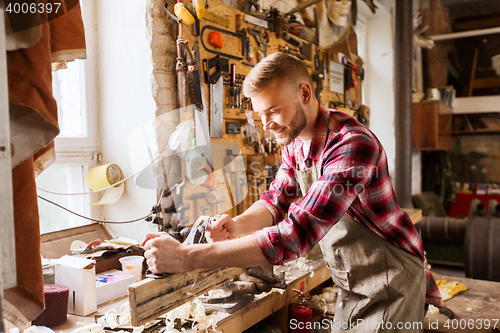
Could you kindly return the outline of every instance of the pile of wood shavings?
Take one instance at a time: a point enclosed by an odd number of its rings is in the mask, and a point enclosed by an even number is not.
[[[317,295],[313,295],[309,302],[311,307],[317,309],[327,312],[333,313],[334,312],[338,294],[338,287],[335,286],[331,287],[326,287],[322,289],[322,293]]]
[[[314,272],[310,266],[309,267],[310,260],[305,256],[299,258],[292,261],[290,261],[284,264],[284,266],[287,266],[293,268],[297,268],[301,271],[305,273],[310,272],[310,277],[314,277]],[[292,274],[288,271],[286,271],[285,274],[285,279],[290,280],[288,279],[293,279],[293,278]]]
[[[172,310],[167,314],[166,321],[166,327],[164,333],[174,333],[187,332],[185,327],[181,327],[180,330],[175,328],[176,326],[176,322],[180,322],[181,325],[187,324],[188,320],[193,323],[192,324],[190,332],[205,332],[209,330],[215,333],[223,333],[215,329],[217,325],[218,317],[216,314],[207,315],[205,311],[205,307],[199,299],[194,299],[194,300],[178,307]]]

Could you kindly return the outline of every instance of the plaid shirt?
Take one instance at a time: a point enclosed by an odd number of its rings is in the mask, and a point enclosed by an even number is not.
[[[289,145],[283,148],[282,164],[275,179],[270,185],[269,191],[264,192],[257,204],[264,205],[273,215],[274,225],[254,233],[266,257],[272,264],[281,264],[306,254],[322,239],[337,221],[345,214],[364,224],[379,236],[418,257],[426,268],[427,263],[424,255],[422,242],[408,215],[397,204],[388,171],[386,154],[381,144],[372,132],[351,117],[341,112],[329,110],[321,103],[316,127],[307,158],[304,156],[301,139],[297,138]],[[321,178],[313,184],[303,199],[297,202],[301,195],[300,187],[295,176],[295,170],[303,170],[321,164],[322,168]],[[443,306],[440,293],[432,274],[426,269],[426,303],[438,306]],[[287,212],[289,218],[283,219]]]

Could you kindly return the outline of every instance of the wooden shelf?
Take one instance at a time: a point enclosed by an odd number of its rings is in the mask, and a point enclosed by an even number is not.
[[[500,133],[500,113],[473,113],[469,114],[453,114],[453,134],[457,135],[490,134],[496,134]]]
[[[456,98],[453,107],[453,114],[466,114],[479,113],[496,112],[500,112],[500,96],[486,96],[464,97],[460,97]]]
[[[450,107],[436,100],[413,103],[412,126],[412,144],[413,150],[420,151],[445,150],[451,149],[453,140],[452,135],[452,111]]]
[[[499,130],[479,129],[477,130],[471,130],[457,131],[453,131],[452,134],[455,135],[466,135],[485,134],[500,134],[500,130]]]

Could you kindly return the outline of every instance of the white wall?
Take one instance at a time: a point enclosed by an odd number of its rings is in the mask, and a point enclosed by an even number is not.
[[[96,5],[98,61],[98,71],[99,131],[101,138],[102,163],[118,163],[126,177],[132,175],[132,170],[128,145],[128,139],[131,132],[138,126],[154,117],[156,107],[151,90],[151,51],[146,32],[146,0],[97,0]],[[120,221],[134,219],[147,215],[155,203],[157,191],[144,189],[137,186],[134,180],[129,180],[126,184],[125,192],[122,197],[117,203],[103,207],[104,218],[109,221]],[[145,233],[151,228],[149,223],[143,221],[130,224],[113,225],[107,224],[108,229],[112,234],[132,238],[140,241]]]
[[[388,160],[389,171],[392,179],[394,179],[395,157],[395,133],[394,120],[395,116],[394,85],[394,59],[393,44],[392,19],[391,15],[384,6],[379,6],[375,15],[370,14],[365,16],[368,20],[367,27],[367,52],[368,56],[365,60],[366,75],[364,88],[366,89],[366,103],[370,108],[371,112],[370,121],[370,128],[375,134],[381,142],[386,151]],[[365,5],[363,1],[360,5]]]

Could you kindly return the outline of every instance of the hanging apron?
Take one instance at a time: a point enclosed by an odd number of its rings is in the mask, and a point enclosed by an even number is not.
[[[423,332],[424,309],[426,288],[424,267],[419,259],[406,251],[381,238],[363,224],[345,214],[331,229],[320,242],[323,257],[332,277],[333,282],[339,287],[339,291],[332,332]],[[321,177],[321,160],[318,166],[300,171],[297,164],[296,177],[304,197],[312,184]]]

